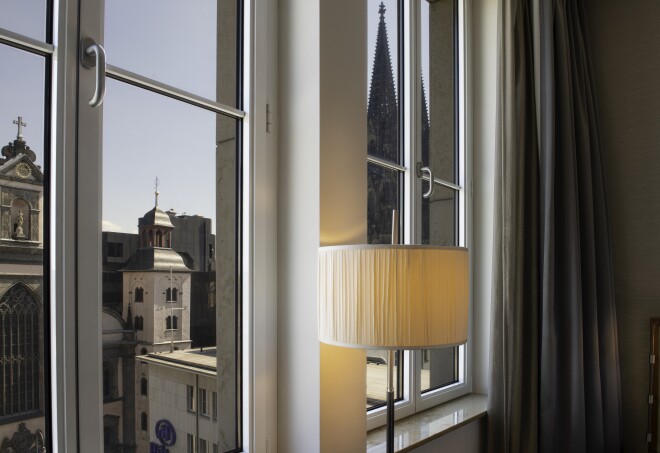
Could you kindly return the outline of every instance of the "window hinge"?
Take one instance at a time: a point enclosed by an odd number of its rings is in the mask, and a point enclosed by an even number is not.
[[[266,106],[266,132],[269,133],[271,132],[271,113],[270,106],[268,103]]]
[[[648,403],[651,405],[654,404],[654,395],[649,395],[648,399]]]
[[[656,362],[656,356],[655,354],[651,354],[649,360],[650,364],[655,364]]]

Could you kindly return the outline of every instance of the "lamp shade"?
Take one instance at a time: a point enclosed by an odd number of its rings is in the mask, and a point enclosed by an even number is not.
[[[467,248],[399,245],[351,245],[319,248],[318,278],[319,336],[321,342],[348,347],[388,349],[406,349],[429,348],[462,344],[467,341],[469,288],[468,255]]]

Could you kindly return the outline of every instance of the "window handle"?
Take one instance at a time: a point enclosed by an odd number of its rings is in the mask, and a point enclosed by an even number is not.
[[[428,176],[429,184],[429,188],[427,192],[423,193],[423,198],[430,198],[434,191],[434,179],[432,171],[429,167],[424,166],[424,167],[421,166],[421,162],[418,162],[417,167],[417,177],[424,179],[425,172]]]
[[[100,106],[103,101],[105,91],[106,54],[102,46],[96,43],[90,38],[84,38],[81,43],[81,62],[82,66],[88,69],[96,69],[95,73],[96,87],[93,97],[89,101],[89,105],[93,108]]]

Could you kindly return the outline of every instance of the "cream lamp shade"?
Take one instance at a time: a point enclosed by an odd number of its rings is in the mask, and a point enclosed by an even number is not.
[[[319,248],[318,266],[319,340],[325,343],[347,347],[389,349],[406,349],[429,348],[462,344],[467,342],[469,291],[468,254],[467,248],[399,245],[351,245]]]

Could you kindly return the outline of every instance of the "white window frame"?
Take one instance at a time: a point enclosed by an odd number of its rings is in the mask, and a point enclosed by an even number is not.
[[[101,313],[98,304],[82,303],[86,300],[100,300],[100,284],[89,284],[97,277],[100,281],[100,223],[97,231],[87,226],[96,224],[99,213],[94,208],[84,211],[76,206],[96,207],[101,192],[100,171],[100,143],[81,144],[76,133],[79,129],[76,94],[78,81],[78,36],[93,35],[90,30],[78,28],[79,15],[99,18],[93,29],[102,30],[100,3],[60,0],[55,12],[54,35],[58,37],[55,51],[52,114],[53,119],[51,180],[52,194],[50,201],[52,216],[50,235],[51,358],[52,444],[54,451],[102,451],[103,440],[102,417]],[[266,104],[274,105],[276,98],[277,15],[275,2],[268,0],[246,0],[244,8],[244,110],[248,113],[243,122],[243,231],[242,286],[243,290],[242,375],[242,448],[246,453],[255,450],[257,445],[268,445],[277,435],[276,374],[276,308],[271,299],[277,288],[276,264],[277,222],[272,201],[266,204],[255,198],[254,193],[275,193],[277,186],[277,164],[273,165],[276,146],[276,135],[266,133]],[[98,137],[100,118],[93,118],[83,129]],[[83,251],[77,244],[98,244]],[[260,375],[259,386],[255,384],[254,375]],[[82,87],[89,88],[89,83],[80,81]],[[88,340],[98,336],[98,342]]]
[[[415,220],[421,216],[422,184],[416,173],[416,163],[421,161],[421,33],[420,12],[417,0],[403,0],[404,44],[402,64],[404,68],[403,82],[400,86],[404,94],[404,121],[401,128],[404,132],[404,168],[400,170],[404,177],[403,203],[404,207],[401,219],[404,226],[403,242],[408,244],[421,243],[421,229]],[[456,123],[456,132],[458,136],[458,170],[456,184],[462,188],[457,192],[458,214],[457,224],[459,245],[468,247],[470,259],[470,272],[472,276],[472,260],[473,252],[470,247],[472,241],[471,212],[471,145],[468,134],[470,126],[469,94],[466,88],[469,75],[468,35],[471,0],[457,0],[458,16],[458,46],[457,77],[458,101]],[[395,403],[395,419],[401,419],[472,392],[472,312],[470,309],[468,342],[458,348],[459,359],[458,382],[438,389],[421,392],[421,375],[422,351],[404,351],[403,388],[402,398]],[[386,424],[386,407],[378,407],[367,412],[367,429],[370,430]]]

